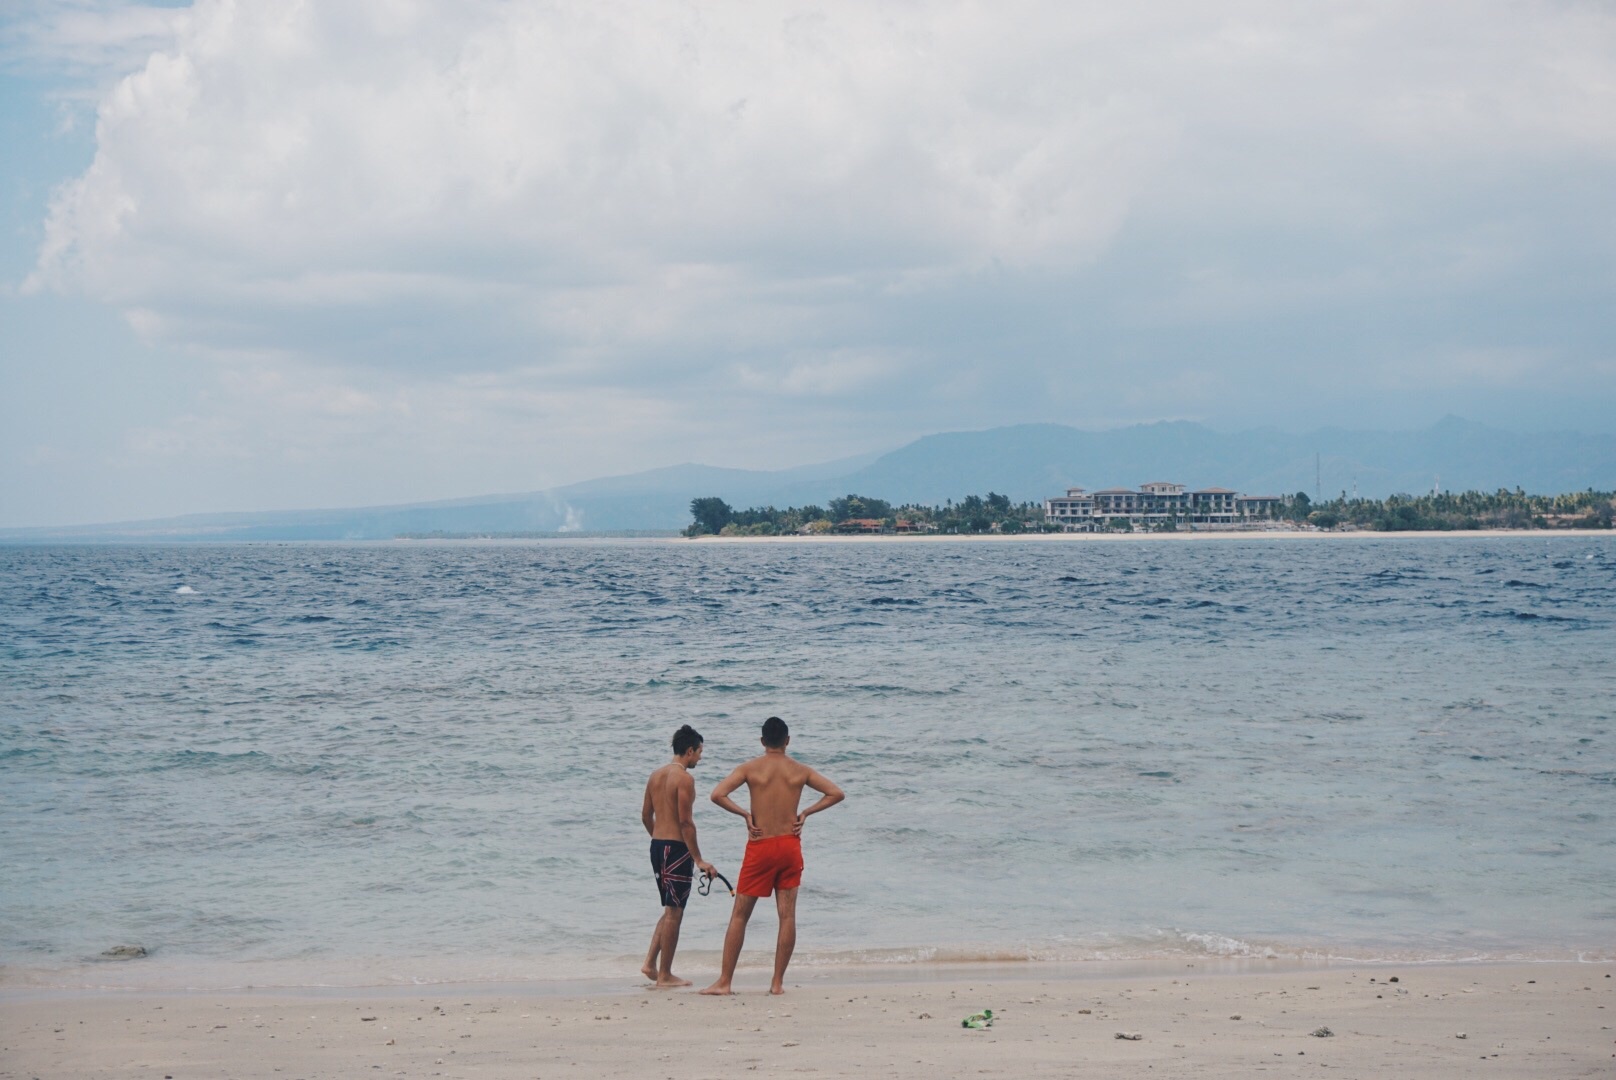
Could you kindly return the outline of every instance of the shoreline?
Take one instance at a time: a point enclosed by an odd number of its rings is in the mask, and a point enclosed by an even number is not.
[[[1171,955],[1084,959],[1006,959],[952,960],[905,963],[851,960],[833,964],[793,963],[789,978],[803,987],[907,986],[985,980],[1008,983],[1034,981],[1079,983],[1172,975],[1190,968],[1207,977],[1319,972],[1325,970],[1400,971],[1501,968],[1585,968],[1616,973],[1616,960],[1605,956],[1583,957],[1363,958],[1321,953],[1282,955]],[[649,989],[634,969],[633,957],[625,957],[618,974],[563,974],[546,977],[501,975],[453,977],[413,981],[365,981],[363,977],[345,981],[271,982],[110,982],[104,983],[0,982],[0,1003],[103,998],[165,998],[278,997],[292,999],[398,999],[430,994],[548,998],[576,998],[633,994]],[[756,955],[743,956],[736,979],[737,985],[756,983],[759,991],[768,981],[770,953],[761,947]],[[716,973],[718,954],[693,950],[688,958],[682,949],[680,971],[701,985],[707,980],[687,973]]]
[[[933,978],[904,980],[891,973],[791,972],[785,997],[769,997],[763,971],[743,971],[733,999],[705,999],[692,990],[655,991],[632,979],[557,995],[494,985],[399,987],[396,991],[94,992],[25,997],[0,995],[0,1077],[47,1075],[134,1077],[369,1075],[516,1077],[687,1077],[810,1070],[821,1076],[998,1076],[1055,1075],[1245,1077],[1264,1069],[1283,1076],[1323,1067],[1427,1077],[1607,1075],[1613,1063],[1616,985],[1610,963],[1362,964],[1200,960],[1126,968],[1059,970],[1035,964],[936,971]],[[995,1024],[986,1030],[963,1029],[962,1017],[992,1008]]]
[[[1211,531],[982,534],[841,534],[761,536],[684,536],[676,532],[630,535],[617,533],[516,535],[399,536],[366,538],[257,538],[150,535],[109,539],[79,536],[27,538],[0,536],[0,549],[76,548],[123,549],[146,547],[200,548],[220,546],[267,547],[303,546],[348,547],[378,546],[604,544],[615,545],[666,544],[785,544],[908,543],[912,544],[1097,542],[1101,543],[1310,540],[1365,540],[1541,538],[1592,538],[1616,536],[1616,530],[1568,528],[1538,529],[1416,530],[1411,531],[1244,529]]]
[[[1576,538],[1616,537],[1616,530],[1588,529],[1534,529],[1386,531],[1361,530],[1343,531],[1259,529],[1243,530],[1112,533],[1093,532],[997,534],[828,534],[816,536],[724,536],[676,537],[661,542],[685,542],[706,544],[859,543],[948,543],[971,542],[1001,543],[1118,542],[1176,542],[1263,540],[1397,540],[1420,539]]]

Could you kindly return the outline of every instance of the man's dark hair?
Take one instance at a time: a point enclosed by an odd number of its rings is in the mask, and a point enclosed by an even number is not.
[[[682,755],[688,751],[703,744],[704,740],[700,733],[687,724],[682,726],[674,735],[672,741],[672,747],[675,755]]]
[[[782,719],[776,716],[770,716],[762,726],[762,741],[765,746],[771,748],[784,748],[790,733],[788,727]]]

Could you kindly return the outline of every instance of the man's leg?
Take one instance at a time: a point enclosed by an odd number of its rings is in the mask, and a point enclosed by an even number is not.
[[[663,916],[659,923],[658,937],[656,943],[660,945],[660,961],[656,977],[657,988],[665,988],[691,985],[689,980],[680,979],[674,976],[671,969],[679,938],[683,912],[682,908],[669,906],[664,908]]]
[[[711,995],[727,995],[731,993],[731,984],[744,941],[747,924],[758,898],[742,894],[737,896],[726,932],[720,976],[717,981],[700,993]]]
[[[654,927],[654,929],[645,963],[642,966],[642,973],[648,980],[655,981],[657,977],[663,930],[664,918],[660,916]]]
[[[770,994],[784,994],[783,978],[794,949],[796,938],[796,917],[795,913],[798,888],[776,890],[776,898],[779,926]]]

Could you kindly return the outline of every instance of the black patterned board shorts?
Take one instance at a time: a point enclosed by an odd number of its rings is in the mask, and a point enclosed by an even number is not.
[[[687,846],[683,841],[654,839],[650,843],[650,857],[663,907],[685,908],[690,893],[693,877],[693,863]]]

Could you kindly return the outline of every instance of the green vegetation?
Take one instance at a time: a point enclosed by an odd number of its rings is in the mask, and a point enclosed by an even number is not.
[[[1325,529],[1345,527],[1384,531],[1441,531],[1510,528],[1611,528],[1616,506],[1616,493],[1592,491],[1548,496],[1501,489],[1491,494],[1478,492],[1444,493],[1419,496],[1394,495],[1384,500],[1348,499],[1344,493],[1334,501],[1300,506],[1305,512],[1293,518]],[[1289,509],[1297,509],[1295,500]]]
[[[736,511],[718,497],[697,498],[691,502],[692,523],[684,535],[760,536],[827,533],[835,531],[868,531],[872,529],[844,523],[873,522],[876,531],[972,534],[1041,531],[1045,528],[1043,506],[1035,503],[1013,504],[1008,497],[991,492],[985,497],[970,494],[957,503],[950,499],[941,507],[909,504],[894,506],[885,500],[854,494],[831,500],[828,507],[813,505],[780,510],[771,506]]]
[[[780,510],[771,506],[736,510],[718,496],[692,500],[692,522],[683,535],[763,536],[875,531],[956,534],[1007,534],[1056,530],[1057,526],[1046,521],[1041,503],[1012,503],[1009,497],[990,492],[987,496],[967,495],[957,503],[949,499],[942,507],[907,504],[895,506],[881,499],[853,494],[831,500],[828,507],[811,505]],[[1492,494],[1472,492],[1418,496],[1394,495],[1384,500],[1340,498],[1316,503],[1303,491],[1288,497],[1272,512],[1277,519],[1324,529],[1356,529],[1386,531],[1435,531],[1516,528],[1611,528],[1616,511],[1616,493],[1593,491],[1547,496],[1501,490]],[[1130,533],[1135,527],[1123,519],[1100,527]],[[1153,526],[1170,531],[1181,525],[1170,521]]]

